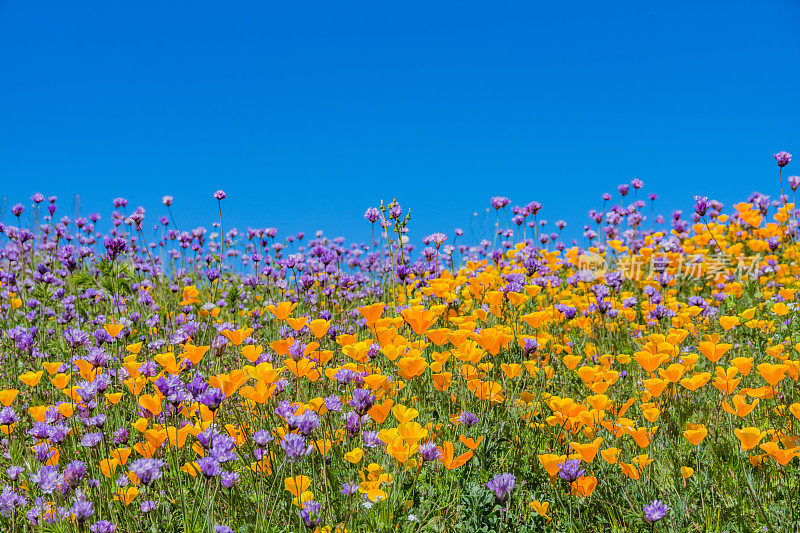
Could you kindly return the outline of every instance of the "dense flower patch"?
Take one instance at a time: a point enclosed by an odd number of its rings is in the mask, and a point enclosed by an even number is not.
[[[644,183],[635,179],[591,214],[582,244],[561,242],[562,220],[551,234],[537,202],[511,209],[508,198],[491,198],[497,220],[495,236],[470,247],[461,233],[429,235],[420,254],[407,238],[409,218],[397,203],[367,210],[365,217],[377,236],[372,243],[351,245],[320,233],[279,238],[274,228],[223,231],[224,191],[213,194],[221,216],[213,229],[176,230],[168,196],[153,239],[143,210],[128,211],[125,199],[116,199],[108,231],[101,232],[101,217],[57,218],[56,199],[34,194],[31,207],[13,206],[14,224],[5,223],[0,273],[2,314],[0,520],[3,530],[114,531],[512,531],[629,529],[779,531],[799,522],[800,343],[797,324],[797,219],[792,201],[755,194],[725,214],[722,204],[698,196],[688,218],[676,210],[667,224],[652,211],[656,196],[638,197]],[[782,172],[792,156],[782,152],[775,157]],[[787,179],[793,193],[800,178]]]

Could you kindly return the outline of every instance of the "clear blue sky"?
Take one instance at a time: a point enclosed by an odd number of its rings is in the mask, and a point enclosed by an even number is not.
[[[181,228],[211,223],[217,216],[213,190],[226,189],[226,226],[276,226],[282,235],[300,230],[367,239],[370,226],[361,218],[365,208],[394,197],[413,210],[413,235],[468,227],[473,213],[486,209],[490,195],[508,195],[514,203],[543,202],[546,220],[567,219],[573,231],[585,223],[587,209],[600,206],[600,194],[639,176],[664,209],[690,208],[692,195],[701,193],[731,204],[756,189],[778,195],[777,168],[770,154],[781,149],[799,153],[788,174],[800,174],[800,137],[798,90],[800,86],[800,3],[791,0],[696,2],[277,2],[35,2],[0,0],[0,197],[27,203],[32,192],[59,195],[60,214],[72,215],[72,196],[80,194],[83,214],[99,211],[107,224],[115,195],[146,207],[150,223],[163,213],[161,195],[174,195],[176,220]]]

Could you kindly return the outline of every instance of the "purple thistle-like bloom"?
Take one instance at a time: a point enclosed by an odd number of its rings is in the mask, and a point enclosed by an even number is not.
[[[510,203],[510,199],[506,197],[500,196],[495,196],[490,199],[490,203],[492,207],[496,210],[498,210],[504,207]]]
[[[94,448],[99,444],[102,439],[103,434],[102,432],[86,433],[81,440],[81,446],[90,448]]]
[[[353,393],[350,405],[359,415],[364,415],[373,405],[375,400],[375,396],[371,394],[369,390],[365,389],[356,389]]]
[[[559,471],[558,474],[560,478],[570,483],[573,482],[579,478],[585,473],[585,469],[580,468],[581,464],[581,459],[572,459],[558,464]]]
[[[299,415],[292,415],[286,420],[291,429],[297,429],[302,435],[307,436],[321,424],[318,416],[314,411],[308,410]]]
[[[781,151],[779,152],[773,155],[773,156],[777,163],[779,167],[783,168],[791,162],[792,154],[785,151]]]
[[[11,481],[15,481],[20,477],[18,476],[25,471],[25,467],[15,466],[7,468],[6,473]]]
[[[113,523],[105,520],[100,520],[94,524],[90,528],[90,533],[116,533],[117,526]]]
[[[56,490],[63,480],[62,476],[59,473],[57,466],[43,466],[39,471],[39,472],[30,476],[30,480],[34,483],[38,484],[44,494],[49,494]]]
[[[199,433],[196,438],[197,438],[199,444],[205,449],[209,449],[211,446],[215,438],[220,435],[220,434],[216,427],[210,426],[204,431]]]
[[[800,176],[789,176],[788,179],[789,184],[792,190],[792,191],[796,191],[797,189],[800,185]]]
[[[200,468],[202,473],[206,479],[210,479],[217,476],[221,475],[223,471],[221,464],[214,458],[210,456],[207,456],[197,460],[197,464]]]
[[[347,384],[355,379],[356,373],[349,369],[342,368],[337,371],[334,375],[334,379],[341,384]]]
[[[380,217],[380,212],[376,207],[369,207],[366,211],[363,217],[371,223],[376,222]]]
[[[287,457],[287,460],[291,462],[297,462],[310,453],[313,449],[312,445],[306,445],[306,441],[302,436],[295,434],[289,434],[284,437],[281,445],[285,452]]]
[[[146,500],[141,503],[140,508],[141,512],[145,514],[149,513],[157,508],[157,503],[154,501],[150,500]]]
[[[643,509],[645,513],[645,518],[648,523],[653,523],[665,517],[668,511],[672,510],[667,506],[660,500],[653,500],[649,505],[645,505]]]
[[[129,250],[128,248],[126,240],[120,237],[104,237],[103,244],[106,249],[109,259],[113,261],[117,257],[122,254]]]
[[[221,274],[220,270],[216,268],[211,268],[206,271],[206,277],[210,283],[220,278]]]
[[[346,496],[350,496],[357,493],[359,488],[359,484],[347,483],[343,483],[342,486],[341,493]]]
[[[531,355],[535,353],[538,349],[538,343],[536,339],[530,338],[524,338],[523,354],[527,357]]]
[[[306,527],[312,528],[318,524],[322,518],[321,513],[321,507],[319,503],[313,500],[309,500],[303,504],[303,508],[295,514],[302,520]]]
[[[114,443],[117,445],[121,445],[126,444],[129,438],[129,434],[127,428],[121,427],[114,431],[113,435]]]
[[[442,456],[435,443],[430,441],[419,446],[419,452],[422,457],[423,461],[432,461],[437,459]]]
[[[435,245],[437,249],[445,242],[447,241],[447,236],[443,233],[438,232],[428,235],[427,240]]]
[[[464,411],[458,418],[457,421],[467,427],[471,427],[479,423],[479,418],[473,413]]]
[[[289,356],[295,361],[300,361],[304,356],[304,352],[306,348],[305,344],[301,342],[296,342],[289,348],[288,352]]]
[[[22,508],[26,506],[27,502],[26,498],[14,492],[13,488],[4,484],[2,493],[0,493],[0,516],[11,518],[15,513],[18,508]]]
[[[203,392],[198,399],[200,403],[202,403],[212,411],[216,411],[225,398],[225,394],[222,390],[212,387],[210,387]]]
[[[54,444],[59,444],[65,440],[69,433],[70,429],[67,425],[60,424],[59,425],[51,426],[48,429],[47,438]]]
[[[493,491],[500,503],[505,503],[508,499],[515,486],[516,480],[515,475],[508,473],[502,473],[497,475],[490,481],[486,485],[489,489]]]
[[[253,439],[256,445],[260,447],[266,447],[267,444],[273,440],[272,436],[268,431],[264,430],[259,430],[253,434]]]
[[[360,432],[363,425],[369,419],[368,415],[360,416],[354,412],[349,412],[342,415],[343,420],[344,419],[347,430],[351,436],[355,436]]]
[[[231,436],[224,434],[214,437],[213,444],[209,455],[222,464],[236,459],[235,446],[235,440]]]
[[[214,198],[221,201],[227,197],[225,192],[222,190],[217,190],[213,195]]]
[[[221,483],[224,488],[230,489],[239,480],[240,476],[239,472],[223,472],[221,475]]]
[[[73,348],[85,345],[87,341],[87,334],[82,330],[73,328],[72,326],[68,326],[63,332],[63,336],[66,342]]]
[[[284,400],[275,408],[274,413],[286,420],[291,416],[293,416],[298,406],[297,404],[290,404],[288,401]]]
[[[140,365],[138,370],[142,374],[147,377],[155,377],[159,372],[159,368],[154,360],[150,360],[144,362]]]
[[[377,431],[365,431],[363,434],[365,446],[368,448],[374,448],[386,445],[379,437]]]
[[[543,207],[541,203],[537,201],[534,201],[530,203],[525,207],[525,210],[528,214],[536,216],[538,213],[542,208]]]
[[[135,461],[130,465],[130,470],[134,472],[141,483],[146,486],[162,477],[161,468],[167,464],[163,460],[148,458],[144,458]]]
[[[577,309],[573,307],[562,304],[556,304],[554,307],[563,314],[566,319],[570,320],[575,317],[577,313]]]
[[[86,472],[85,466],[83,462],[77,460],[72,462],[71,462],[65,467],[64,478],[64,482],[72,489],[77,487],[85,476]]]
[[[328,411],[339,412],[342,410],[342,405],[340,396],[332,395],[324,398],[325,405]]]
[[[695,196],[695,205],[694,207],[695,213],[701,217],[705,215],[709,207],[709,201],[708,197],[699,196]]]
[[[234,531],[230,526],[224,525],[215,525],[214,528],[214,532],[217,533],[234,533]]]
[[[187,385],[189,392],[194,398],[198,398],[208,389],[208,385],[205,379],[201,376],[197,376],[190,381]]]
[[[54,452],[50,450],[50,443],[42,442],[37,444],[32,447],[32,451],[36,454],[37,460],[42,463],[47,462],[54,454]]]
[[[19,421],[19,417],[16,412],[12,407],[4,407],[0,412],[0,425],[9,426]]]
[[[79,500],[74,503],[71,512],[75,517],[76,521],[80,524],[82,524],[87,520],[94,514],[93,503],[89,501],[83,500]]]

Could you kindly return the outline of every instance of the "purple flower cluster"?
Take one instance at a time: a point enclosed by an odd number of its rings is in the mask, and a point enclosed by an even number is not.
[[[516,484],[516,479],[514,475],[509,473],[502,473],[497,475],[485,485],[492,491],[493,491],[497,499],[501,503],[505,503],[509,498]]]

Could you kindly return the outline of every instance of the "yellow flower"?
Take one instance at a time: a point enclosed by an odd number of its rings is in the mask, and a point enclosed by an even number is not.
[[[548,523],[551,519],[547,514],[549,508],[550,502],[541,502],[537,500],[533,500],[535,501],[530,502],[530,506],[541,516],[547,519]]]

